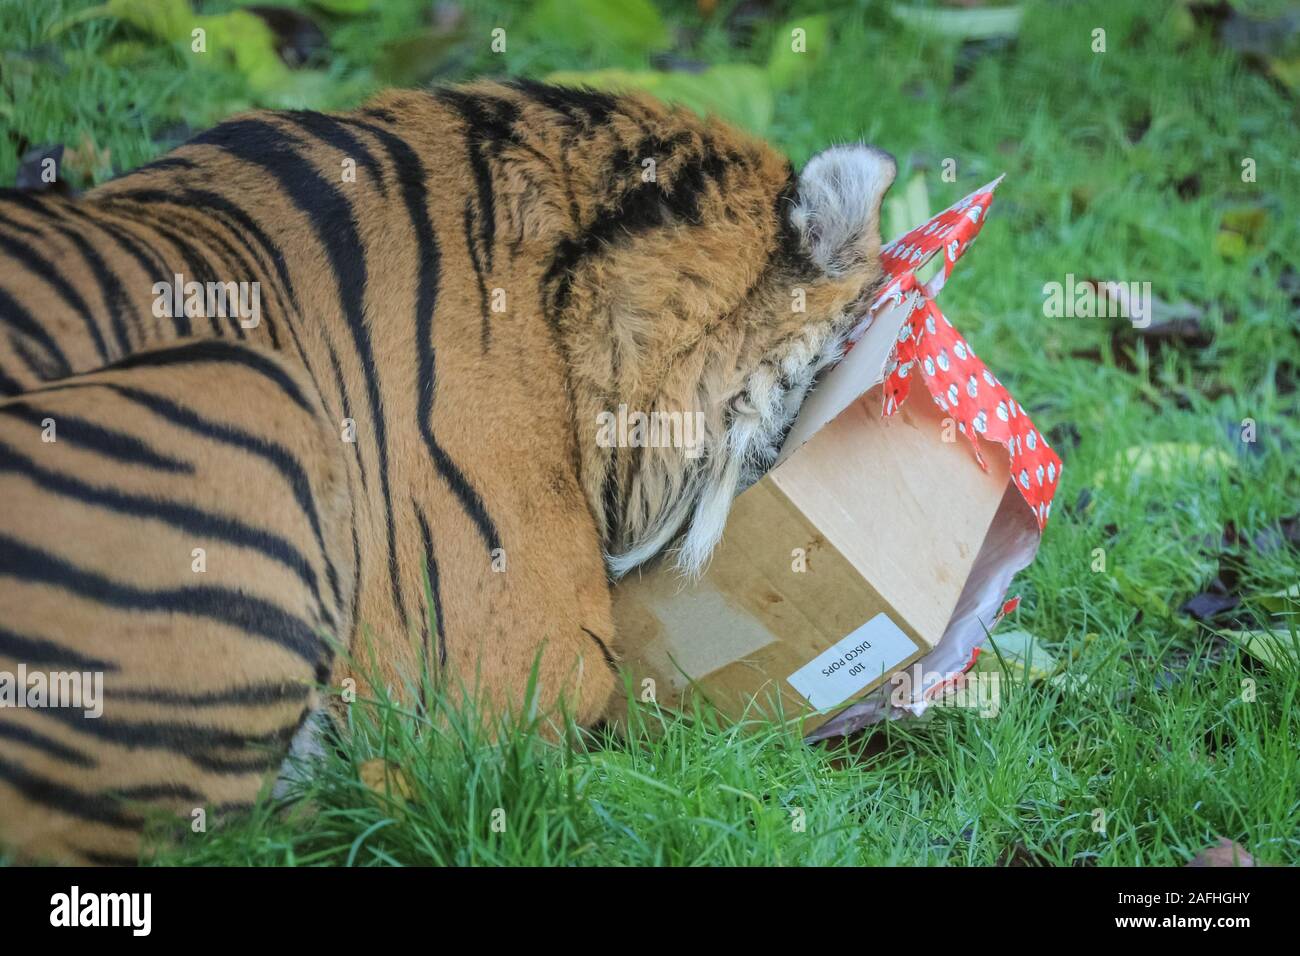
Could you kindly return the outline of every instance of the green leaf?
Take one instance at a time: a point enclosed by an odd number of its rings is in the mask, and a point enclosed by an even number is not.
[[[52,25],[49,32],[52,36],[60,34],[72,26],[91,20],[110,17],[120,20],[155,38],[169,42],[178,42],[188,37],[197,19],[187,0],[111,0],[99,6],[87,8]]]
[[[895,187],[886,202],[887,241],[899,238],[908,231],[926,222],[931,215],[927,184],[923,173],[915,172],[901,192]]]
[[[1174,615],[1167,602],[1156,589],[1137,582],[1131,578],[1123,568],[1116,567],[1111,570],[1112,585],[1119,593],[1125,602],[1134,608],[1141,611],[1144,615],[1168,622],[1173,622],[1184,628],[1191,626],[1189,621]]]
[[[1060,667],[1056,657],[1043,648],[1038,638],[1025,630],[1012,630],[991,635],[982,647],[974,669],[981,672],[1001,673],[1004,663],[1016,681],[1034,681],[1048,678]]]
[[[106,47],[100,55],[102,62],[106,65],[117,68],[125,68],[146,62],[151,57],[155,55],[152,46],[139,40],[125,40]]]
[[[811,68],[827,47],[830,36],[830,19],[828,14],[817,14],[789,21],[776,31],[768,61],[768,76],[773,89],[788,89],[807,76]]]
[[[253,92],[262,94],[284,89],[294,84],[292,73],[280,58],[276,48],[274,34],[262,19],[245,11],[236,10],[223,15],[195,18],[196,24],[207,30],[207,47],[209,54],[232,62],[237,72],[242,75]]]
[[[1243,258],[1250,252],[1260,249],[1264,245],[1268,216],[1268,211],[1261,207],[1240,207],[1224,211],[1214,242],[1216,251],[1223,259],[1234,260]]]
[[[1052,676],[1047,682],[1051,685],[1072,693],[1085,693],[1093,688],[1087,675],[1079,672],[1063,671]]]
[[[681,104],[705,116],[715,114],[756,133],[763,133],[771,123],[774,110],[773,98],[765,73],[758,68],[747,64],[723,64],[699,73],[650,71],[603,70],[588,72],[558,72],[547,77],[548,81],[559,85],[584,86],[611,92],[647,92],[666,102]]]
[[[1235,643],[1253,657],[1270,667],[1288,670],[1300,667],[1300,637],[1276,631],[1255,630],[1251,631],[1222,630],[1217,633]]]
[[[1259,596],[1258,603],[1273,614],[1285,614],[1300,613],[1300,583],[1286,589]]]
[[[465,41],[465,33],[461,29],[453,32],[434,33],[428,32],[397,39],[385,44],[380,50],[374,66],[376,76],[384,83],[396,86],[415,86],[426,82],[447,65],[451,53]]]
[[[532,36],[544,40],[550,45],[583,51],[611,49],[628,57],[640,57],[666,49],[671,44],[671,34],[654,5],[648,0],[540,0],[532,9],[525,22],[525,29]]]
[[[1284,85],[1294,94],[1300,93],[1300,58],[1283,59],[1279,58],[1269,58],[1267,62],[1269,71],[1275,79]]]
[[[367,12],[374,7],[374,0],[307,0],[308,5],[332,14],[345,15],[355,15]]]
[[[275,33],[262,18],[245,10],[238,9],[219,15],[195,14],[186,0],[110,0],[101,6],[89,8],[55,25],[50,32],[58,33],[77,23],[104,17],[116,18],[158,41],[182,47],[199,67],[232,67],[245,81],[249,90],[261,104],[280,107],[310,106],[325,100],[330,84],[327,75],[319,71],[292,71],[277,53]],[[203,30],[204,52],[193,51],[196,30]]]
[[[1023,12],[1022,7],[1017,5],[1007,6],[958,9],[924,7],[907,4],[894,3],[889,10],[895,19],[924,32],[959,39],[986,39],[1018,35]]]
[[[1116,457],[1110,467],[1093,473],[1093,483],[1100,486],[1112,480],[1120,482],[1134,478],[1165,478],[1184,470],[1193,470],[1206,472],[1235,467],[1236,461],[1230,453],[1221,448],[1187,443],[1165,442],[1127,448]]]

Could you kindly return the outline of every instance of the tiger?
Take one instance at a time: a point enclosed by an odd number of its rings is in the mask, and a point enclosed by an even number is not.
[[[514,80],[381,92],[353,112],[253,111],[225,120],[157,160],[75,196],[5,190],[0,197],[0,666],[16,691],[0,709],[0,844],[22,860],[129,865],[142,861],[150,819],[247,810],[298,754],[318,752],[342,685],[367,680],[399,688],[420,667],[471,686],[501,713],[531,703],[593,726],[622,687],[610,590],[621,576],[657,557],[698,576],[720,539],[732,498],[767,471],[816,375],[839,358],[881,280],[879,211],[897,168],[890,154],[862,143],[834,145],[810,157],[801,171],[761,138],[649,96]],[[693,448],[602,440],[597,421],[618,408],[692,415],[700,424]],[[59,680],[70,673],[103,683],[96,708],[21,705],[20,669]],[[356,662],[363,640],[380,676],[364,675]]]

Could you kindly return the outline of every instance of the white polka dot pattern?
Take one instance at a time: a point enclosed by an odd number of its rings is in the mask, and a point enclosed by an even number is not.
[[[955,420],[958,430],[970,440],[978,463],[987,469],[980,447],[981,439],[1002,444],[1009,453],[1013,479],[1041,528],[1046,524],[1061,471],[1061,462],[1002,383],[981,361],[937,306],[933,298],[981,228],[999,178],[882,249],[882,262],[890,279],[872,307],[874,311],[909,296],[913,304],[891,357],[884,386],[884,414],[893,415],[907,398],[914,378],[923,381],[934,402]],[[922,286],[914,273],[938,252],[943,251],[943,270],[927,286]]]

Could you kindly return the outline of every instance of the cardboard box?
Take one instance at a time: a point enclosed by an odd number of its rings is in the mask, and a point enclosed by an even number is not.
[[[1027,500],[1015,468],[1018,439],[985,424],[982,433],[1004,438],[1011,455],[976,434],[974,405],[960,409],[944,400],[946,381],[930,362],[933,395],[903,404],[908,369],[900,366],[900,341],[923,344],[935,293],[948,272],[922,288],[913,275],[926,259],[901,240],[888,245],[895,281],[879,299],[874,318],[846,358],[823,377],[806,401],[773,470],[736,499],[723,538],[703,578],[692,585],[670,567],[655,563],[621,581],[614,591],[618,644],[637,691],[647,687],[662,706],[681,707],[692,694],[703,694],[725,714],[736,719],[766,713],[800,717],[813,737],[846,732],[887,715],[924,710],[927,692],[964,666],[995,622],[1012,575],[1032,559],[1046,513]],[[956,248],[932,224],[954,221],[950,209],[910,235],[928,235],[933,250],[948,250],[948,270],[981,223]],[[894,675],[919,662],[916,680],[888,685]],[[1024,414],[1007,394],[996,413],[1010,405],[1009,419]],[[995,380],[971,354],[970,360],[991,385]]]

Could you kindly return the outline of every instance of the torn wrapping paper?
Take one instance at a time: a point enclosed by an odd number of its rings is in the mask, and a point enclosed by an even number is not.
[[[935,403],[955,419],[959,431],[969,438],[981,467],[986,467],[979,446],[978,437],[1002,444],[1008,451],[1017,485],[1042,530],[1050,513],[1051,501],[1060,478],[1061,462],[1012,396],[979,358],[933,301],[957,262],[979,233],[1001,177],[882,249],[882,263],[890,280],[872,307],[872,312],[906,299],[912,303],[894,355],[888,366],[884,390],[884,414],[893,415],[908,397],[911,380],[919,373]],[[919,284],[915,273],[939,251],[944,255],[941,269],[925,287]]]
[[[761,711],[799,716],[810,739],[844,733],[884,718],[922,713],[940,691],[971,665],[990,628],[1016,605],[1005,598],[1013,575],[1033,560],[1062,465],[1020,406],[938,307],[935,298],[985,222],[996,180],[882,249],[887,282],[851,337],[852,347],[807,398],[771,471],[736,499],[721,543],[704,577],[693,585],[662,564],[626,579],[613,590],[621,652],[642,698],[677,707],[699,693],[726,715],[740,720]],[[931,280],[922,283],[917,272],[939,254],[943,263]],[[918,378],[932,402],[907,401]]]
[[[957,430],[968,439],[979,467],[988,470],[979,439],[1000,443],[1007,452],[1012,482],[1040,534],[1030,534],[1024,525],[1024,511],[1012,500],[999,510],[949,626],[937,647],[919,661],[920,681],[908,681],[909,698],[902,702],[894,685],[849,708],[817,728],[816,737],[847,733],[880,719],[922,713],[937,694],[974,665],[986,634],[1019,605],[1019,597],[1001,602],[1012,577],[1033,559],[1061,475],[1062,463],[1021,406],[981,360],[934,300],[984,224],[1001,176],[882,248],[881,258],[888,280],[854,337],[858,339],[874,318],[889,307],[906,309],[895,347],[888,360],[882,392],[884,416],[895,415],[910,395],[911,382],[919,376],[934,403],[954,420]],[[937,253],[943,256],[941,267],[928,283],[922,284],[916,276]]]

